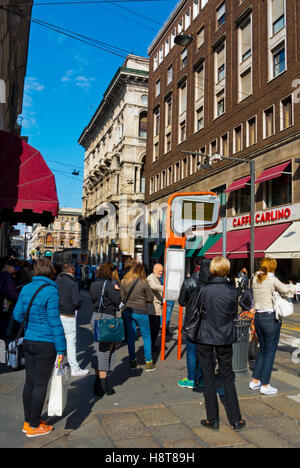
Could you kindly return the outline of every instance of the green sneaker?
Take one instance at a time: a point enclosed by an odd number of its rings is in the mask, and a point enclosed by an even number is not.
[[[146,362],[145,369],[145,371],[151,371],[156,369],[156,367],[153,362],[152,359],[150,362]]]
[[[195,384],[194,380],[188,380],[188,378],[186,378],[177,382],[177,385],[182,388],[186,388],[193,389]]]

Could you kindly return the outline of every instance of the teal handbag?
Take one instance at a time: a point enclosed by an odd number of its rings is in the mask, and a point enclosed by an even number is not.
[[[107,281],[105,281],[103,287],[99,303],[99,308],[98,312],[103,314],[101,318],[94,321],[94,341],[97,342],[107,343],[120,342],[124,340],[125,338],[124,326],[123,319],[114,317],[110,318],[103,318],[104,311],[103,300],[105,287]]]

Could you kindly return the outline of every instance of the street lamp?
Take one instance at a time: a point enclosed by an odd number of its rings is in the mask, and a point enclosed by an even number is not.
[[[185,47],[189,45],[193,40],[193,37],[189,35],[177,35],[174,40],[174,42],[178,45]]]
[[[251,193],[250,197],[251,201],[250,208],[251,219],[250,236],[250,266],[251,278],[254,274],[255,262],[255,199],[255,161],[242,158],[237,158],[226,156],[226,157],[219,154],[210,155],[210,154],[201,153],[182,150],[181,152],[186,154],[199,155],[208,157],[211,163],[214,160],[229,160],[241,162],[245,162],[250,164],[251,189]],[[211,166],[206,163],[200,165],[205,169],[211,168]]]

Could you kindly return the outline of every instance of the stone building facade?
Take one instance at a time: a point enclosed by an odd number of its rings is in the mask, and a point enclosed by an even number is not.
[[[132,220],[137,216],[132,210],[133,205],[144,201],[144,167],[146,152],[148,96],[148,59],[139,56],[129,55],[122,66],[118,70],[108,87],[98,108],[88,125],[84,130],[79,139],[79,144],[85,148],[82,221],[83,231],[82,248],[90,252],[92,264],[125,256],[141,255],[142,244],[137,242],[134,237],[128,235],[128,227]]]
[[[81,248],[81,224],[79,223],[79,219],[82,213],[81,209],[71,208],[67,208],[61,207],[58,216],[50,226],[46,227],[39,224],[33,226],[31,239],[30,239],[28,251],[32,256],[34,258],[42,257],[46,256],[53,259],[53,253],[61,250],[75,248]]]

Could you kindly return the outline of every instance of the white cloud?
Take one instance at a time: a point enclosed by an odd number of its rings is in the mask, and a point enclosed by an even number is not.
[[[45,88],[45,86],[39,83],[37,79],[33,77],[28,77],[25,82],[25,92],[35,91],[40,92],[44,90]]]
[[[75,79],[76,85],[76,86],[80,87],[83,89],[88,90],[92,84],[95,80],[94,76],[89,78],[85,76],[79,76]]]
[[[73,70],[69,70],[67,71],[66,71],[64,76],[62,77],[61,82],[66,83],[66,82],[70,82],[71,81],[71,77],[74,73],[74,71]]]

